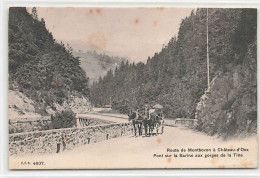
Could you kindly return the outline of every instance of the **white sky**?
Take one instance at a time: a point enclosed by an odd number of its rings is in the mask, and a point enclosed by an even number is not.
[[[70,44],[74,50],[87,50],[94,49],[100,52],[103,51],[110,55],[116,55],[126,57],[132,61],[146,61],[148,56],[153,56],[155,52],[159,52],[164,44],[167,44],[171,37],[177,34],[181,20],[187,16],[189,16],[192,9],[184,8],[97,8],[77,7],[73,8],[57,7],[53,8],[42,7],[37,8],[39,17],[45,20],[47,29],[51,31],[56,40],[61,40]]]

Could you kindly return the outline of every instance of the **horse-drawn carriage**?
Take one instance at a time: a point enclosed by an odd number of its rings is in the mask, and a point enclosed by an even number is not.
[[[137,135],[137,130],[140,137],[144,132],[145,134],[145,136],[150,136],[154,134],[163,134],[164,124],[163,115],[162,110],[161,112],[162,107],[161,105],[156,105],[152,108],[154,109],[148,109],[146,106],[143,111],[135,110],[137,111],[129,110],[130,111],[128,115],[129,117],[129,121],[131,121],[133,125],[133,128],[135,136]]]

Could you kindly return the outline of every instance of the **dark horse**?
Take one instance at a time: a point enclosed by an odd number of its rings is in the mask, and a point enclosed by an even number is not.
[[[143,125],[142,117],[137,114],[137,113],[132,111],[131,109],[129,115],[128,113],[129,121],[132,121],[133,126],[134,130],[135,136],[137,135],[137,130],[138,128],[138,132],[139,136],[142,135],[142,123]]]
[[[150,136],[151,132],[151,128],[152,124],[151,121],[152,121],[149,117],[149,115],[142,115],[143,121],[143,123],[145,134],[146,137],[149,133]]]

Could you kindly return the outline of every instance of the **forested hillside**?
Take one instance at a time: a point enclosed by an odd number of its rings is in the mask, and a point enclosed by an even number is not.
[[[73,57],[71,48],[66,48],[64,44],[56,42],[51,33],[46,29],[44,19],[38,19],[36,8],[33,8],[32,14],[27,12],[26,8],[16,7],[11,7],[9,10],[9,90],[16,90],[24,94],[29,98],[34,101],[35,106],[35,111],[43,115],[47,114],[46,109],[50,108],[54,111],[56,110],[55,105],[59,104],[61,105],[72,97],[84,98],[89,96],[88,79],[86,76],[85,72],[80,66],[78,58]]]
[[[113,70],[118,66],[119,66],[122,61],[126,61],[126,59],[121,57],[113,56],[111,56],[104,54],[97,53],[94,49],[94,51],[89,51],[85,52],[81,51],[75,52],[77,51],[73,51],[73,55],[76,57],[79,57],[80,63],[80,65],[82,68],[86,73],[89,78],[89,84],[92,85],[94,81],[96,81],[95,82],[99,80],[99,77],[102,77],[106,75],[107,71],[111,70],[109,69]]]
[[[122,62],[120,66],[113,71],[108,71],[107,75],[94,84],[91,90],[91,101],[96,105],[104,105],[109,103],[109,99],[111,96],[113,107],[123,112],[129,107],[141,107],[146,103],[151,105],[158,103],[164,106],[164,112],[167,117],[175,118],[180,117],[191,118],[195,118],[196,107],[207,87],[206,46],[206,9],[198,9],[191,12],[190,16],[182,20],[177,36],[172,38],[169,42],[161,51],[153,56],[148,58],[146,63],[136,63]],[[256,82],[256,78],[252,77],[256,74],[256,15],[257,11],[254,9],[209,9],[209,47],[210,69],[210,78],[211,82],[216,76],[227,74],[232,77],[235,70],[240,70],[240,75],[248,75],[252,76],[251,81],[246,81],[252,84]],[[253,109],[254,101],[246,111],[254,115],[256,108]],[[205,122],[210,116],[210,109],[203,112],[208,114],[207,118],[200,122]],[[238,83],[242,86],[240,92],[245,90],[246,83]],[[200,130],[209,132],[209,129],[204,129],[206,126],[202,124]],[[226,113],[225,107],[220,107],[220,113]],[[211,121],[209,121],[206,127],[210,128]],[[245,65],[249,61],[254,61],[249,65]],[[256,91],[251,97],[256,98]],[[226,104],[221,102],[219,105]],[[216,98],[215,102],[219,102]]]

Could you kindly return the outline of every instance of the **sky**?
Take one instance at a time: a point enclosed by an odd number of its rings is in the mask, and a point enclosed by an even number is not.
[[[137,62],[141,61],[145,62],[149,56],[153,56],[155,52],[159,52],[168,42],[173,36],[178,34],[179,26],[182,19],[190,15],[192,9],[186,8],[100,8],[78,7],[38,7],[37,9],[39,18],[44,18],[47,28],[53,35],[56,40],[68,43],[75,51],[82,50],[95,50],[109,55],[125,57],[131,61]]]

